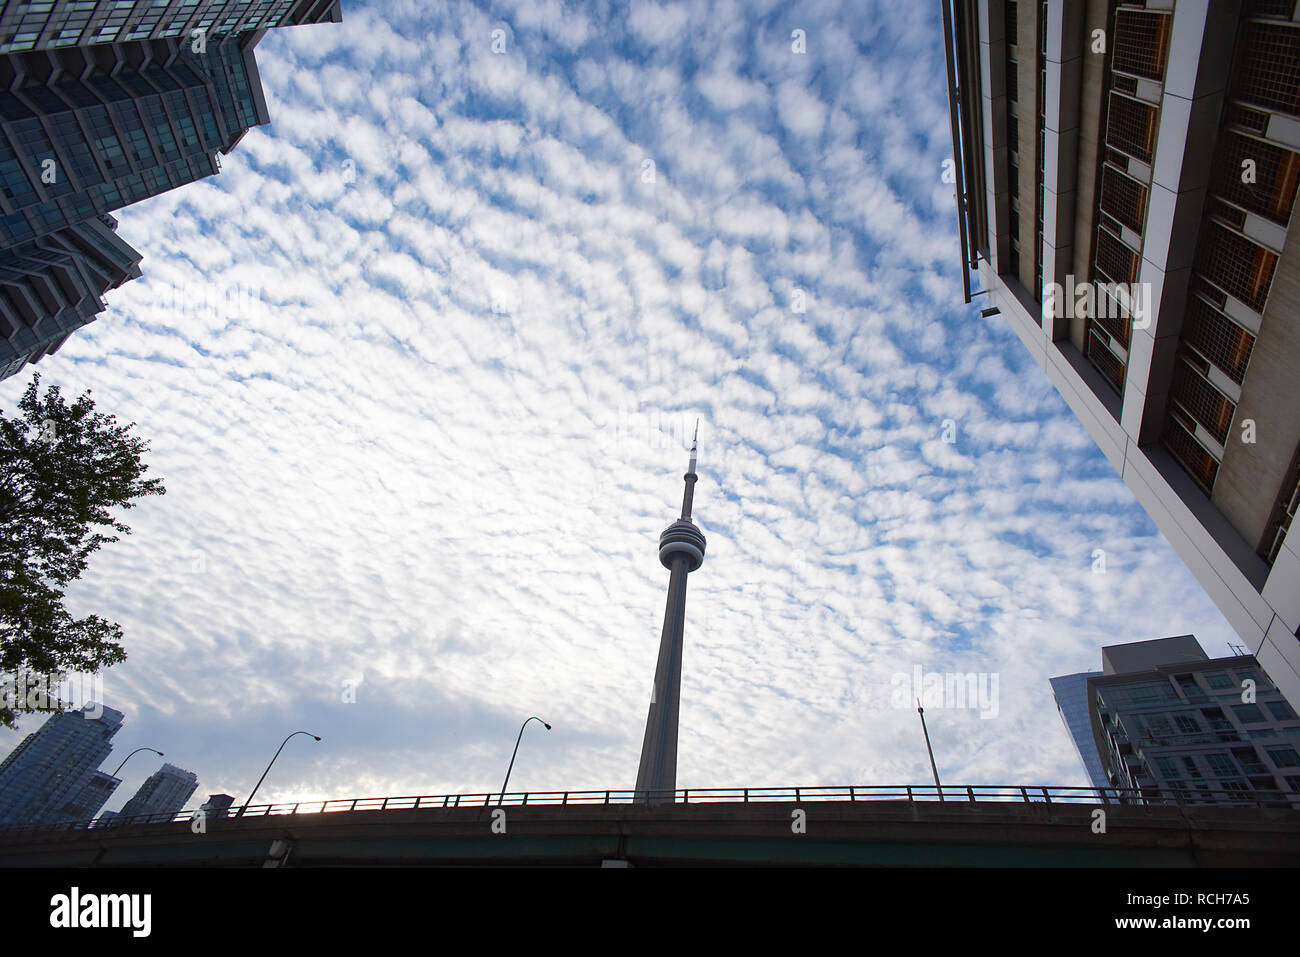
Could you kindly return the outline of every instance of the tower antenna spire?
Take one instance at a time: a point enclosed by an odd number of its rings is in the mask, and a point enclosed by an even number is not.
[[[682,521],[690,522],[693,502],[693,492],[697,477],[696,473],[698,452],[698,430],[699,422],[697,418],[689,459],[688,469],[684,476],[685,484],[681,517]]]

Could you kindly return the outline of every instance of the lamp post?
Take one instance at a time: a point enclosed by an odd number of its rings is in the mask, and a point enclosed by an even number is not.
[[[552,726],[536,716],[530,716],[521,726],[514,750],[501,791],[501,799],[503,802],[509,778],[522,736],[525,727],[531,720],[536,720],[543,724],[545,728],[549,731]]]
[[[939,778],[925,722],[923,709],[918,699],[918,712],[923,728],[929,757],[936,786],[938,792],[939,800],[943,801],[943,796]]]
[[[113,774],[112,777],[118,777],[119,773],[126,762],[128,760],[135,754],[141,751],[150,751],[160,756],[164,756],[164,753],[148,747],[143,747],[137,749],[126,756]]]
[[[252,800],[264,779],[286,744],[294,736],[300,734],[305,734],[314,738],[317,742],[322,741],[320,737],[309,732],[303,731],[295,731],[286,737],[278,750],[252,791],[249,798],[245,804],[241,809],[238,816],[242,817],[246,808],[252,804]]]

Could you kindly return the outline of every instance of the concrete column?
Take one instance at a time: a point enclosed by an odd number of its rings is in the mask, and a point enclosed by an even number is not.
[[[1048,7],[1045,98],[1046,108],[1044,147],[1044,193],[1043,280],[1045,288],[1054,282],[1066,288],[1073,267],[1074,218],[1078,166],[1081,81],[1084,50],[1083,26],[1086,0],[1050,0]],[[1059,309],[1053,321],[1044,323],[1044,334],[1050,342],[1069,337],[1068,309]],[[1066,299],[1073,299],[1073,290],[1065,288]]]
[[[1151,315],[1134,321],[1121,422],[1124,431],[1141,446],[1157,441],[1163,426],[1203,211],[1240,14],[1240,0],[1180,0],[1174,11],[1152,172],[1139,277],[1143,302],[1149,301]]]

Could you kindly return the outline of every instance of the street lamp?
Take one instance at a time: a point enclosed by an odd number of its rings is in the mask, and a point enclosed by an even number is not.
[[[509,778],[522,736],[525,727],[531,720],[536,720],[543,724],[545,728],[549,731],[552,726],[536,716],[530,716],[521,726],[514,750],[501,791],[501,799],[503,802]]]
[[[242,817],[246,808],[252,804],[252,800],[264,779],[286,744],[294,736],[300,734],[305,734],[314,738],[317,742],[321,741],[321,737],[305,731],[295,731],[286,737],[270,763],[255,786],[248,800],[239,812],[239,816]]]
[[[943,801],[943,794],[928,734],[928,730],[925,722],[923,709],[918,699],[918,712],[922,725],[933,775],[938,793],[939,801]]]
[[[164,753],[148,747],[143,747],[137,749],[126,756],[113,774],[112,777],[118,777],[121,770],[124,765],[133,755],[142,751],[150,751],[160,756],[164,756]]]

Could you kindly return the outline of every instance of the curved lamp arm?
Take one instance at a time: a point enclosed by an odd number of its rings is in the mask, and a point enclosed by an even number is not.
[[[537,716],[530,716],[521,726],[514,750],[501,791],[501,799],[503,802],[510,774],[512,770],[524,729],[530,721],[536,720],[543,724],[548,731],[553,727]]]
[[[317,742],[322,741],[320,737],[309,732],[303,731],[295,731],[286,737],[252,791],[249,798],[240,811],[239,816],[242,817],[245,809],[252,804],[252,800],[264,779],[285,746],[292,737],[299,734],[305,734],[314,738]]]
[[[113,774],[112,777],[117,777],[122,768],[125,764],[133,755],[142,751],[150,751],[160,756],[164,756],[164,753],[155,749],[145,747],[137,749],[126,756]]]

